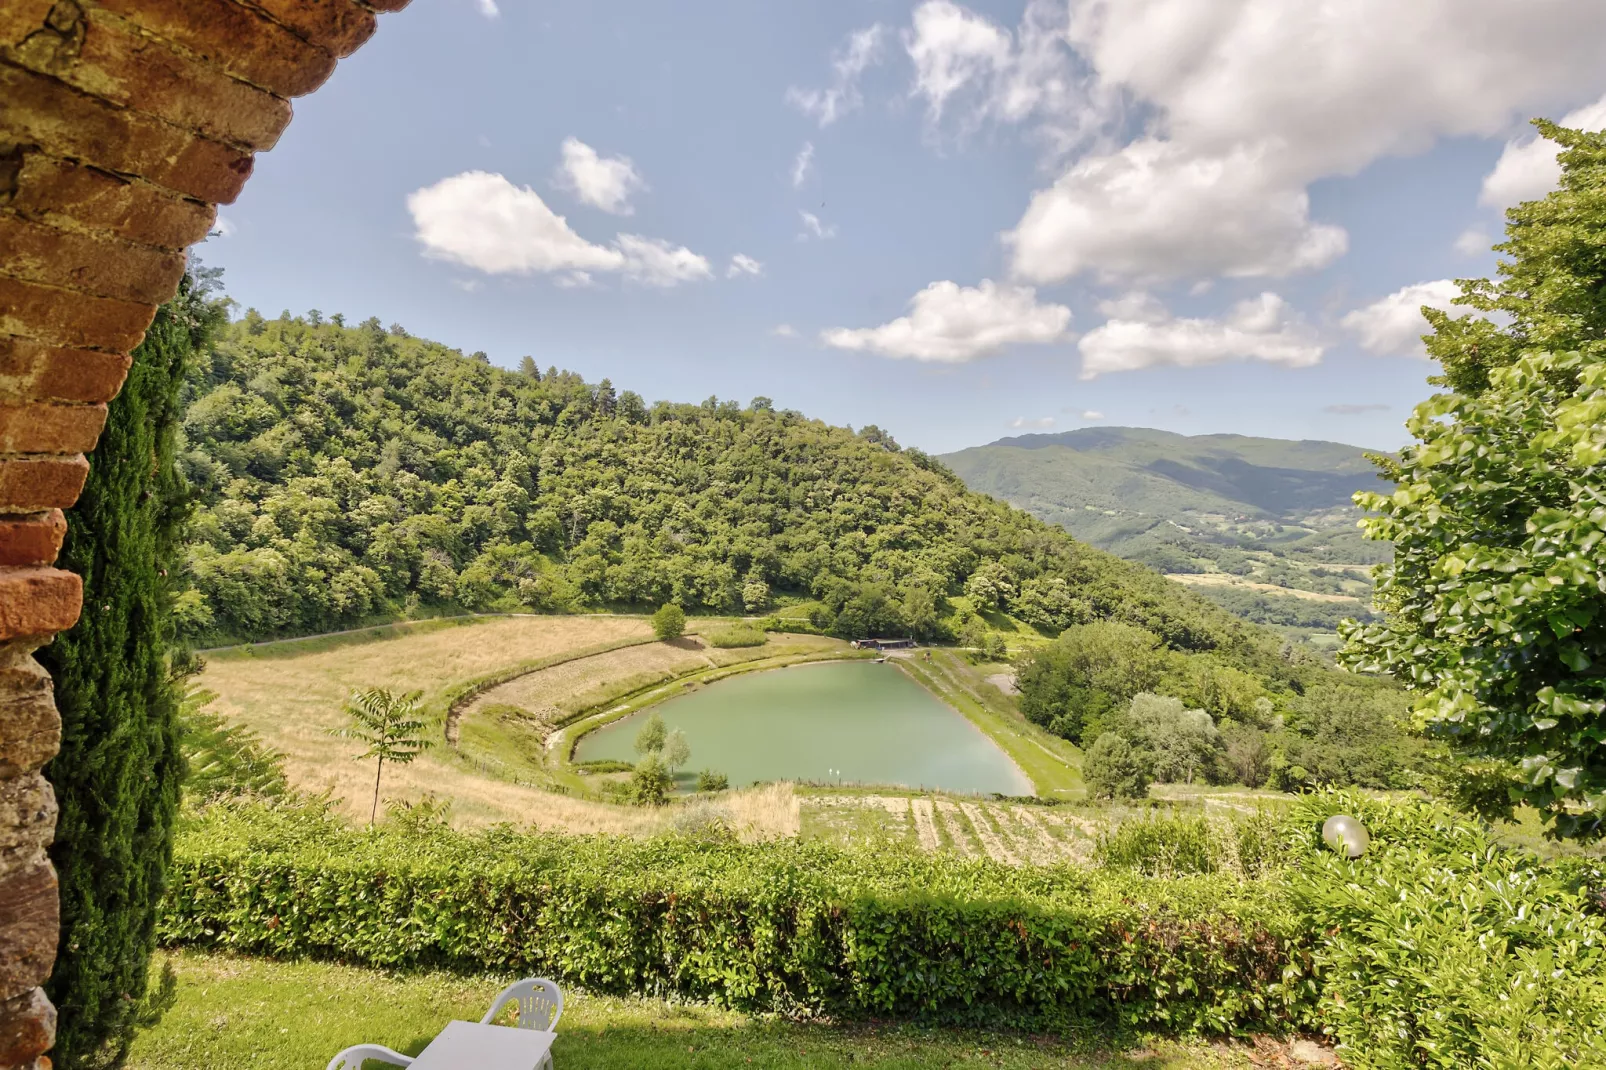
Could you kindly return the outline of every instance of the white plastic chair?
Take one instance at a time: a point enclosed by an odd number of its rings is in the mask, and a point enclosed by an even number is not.
[[[556,983],[544,978],[532,978],[518,981],[504,989],[494,1000],[490,1009],[482,1020],[482,1024],[491,1024],[508,1004],[516,1000],[518,1004],[517,1028],[534,1029],[555,1033],[564,1003],[562,991]]]
[[[413,1058],[399,1053],[381,1045],[373,1044],[361,1044],[344,1050],[335,1056],[327,1066],[325,1070],[361,1070],[365,1060],[374,1059],[404,1067],[411,1065]]]
[[[518,1011],[517,1028],[555,1032],[563,1007],[563,994],[556,982],[543,978],[531,978],[518,981],[507,987],[495,998],[490,1009],[482,1020],[482,1024],[491,1024],[510,1002],[517,1001]],[[552,1070],[553,1063],[549,1051],[536,1070]]]

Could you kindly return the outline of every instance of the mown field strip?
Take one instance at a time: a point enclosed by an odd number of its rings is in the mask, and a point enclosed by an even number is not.
[[[935,802],[936,813],[943,828],[946,832],[949,845],[952,849],[966,856],[974,856],[982,851],[968,820],[955,803],[940,799]]]
[[[933,804],[930,798],[916,798],[910,801],[919,844],[923,850],[936,851],[941,845],[935,821]]]
[[[985,853],[993,859],[1010,865],[1019,865],[1021,860],[1003,840],[978,804],[966,802],[959,804],[959,808],[969,822]]]

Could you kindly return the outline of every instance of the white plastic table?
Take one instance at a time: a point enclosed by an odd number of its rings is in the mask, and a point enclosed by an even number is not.
[[[412,1063],[410,1070],[536,1070],[548,1053],[556,1037],[556,1033],[530,1029],[522,1029],[453,1019]]]

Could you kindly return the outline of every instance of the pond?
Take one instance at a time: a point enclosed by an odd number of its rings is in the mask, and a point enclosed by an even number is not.
[[[690,770],[711,769],[728,775],[732,786],[785,779],[943,789],[956,792],[1032,794],[1032,785],[1012,760],[974,725],[892,665],[855,661],[807,665],[752,673],[721,681],[655,706],[669,728],[683,731],[691,748]],[[584,735],[575,750],[576,761],[609,759],[635,761],[633,741],[650,709]]]

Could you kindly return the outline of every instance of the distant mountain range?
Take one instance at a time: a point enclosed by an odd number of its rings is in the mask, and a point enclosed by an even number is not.
[[[1358,529],[1359,510],[1350,501],[1356,490],[1386,488],[1364,448],[1326,441],[1298,441],[1231,435],[1189,436],[1145,428],[1103,427],[1011,437],[940,458],[973,489],[1004,499],[1094,545],[1171,574],[1244,616],[1303,632],[1329,632],[1339,618],[1365,614],[1370,588],[1366,567],[1388,558],[1389,546],[1365,540]]]

